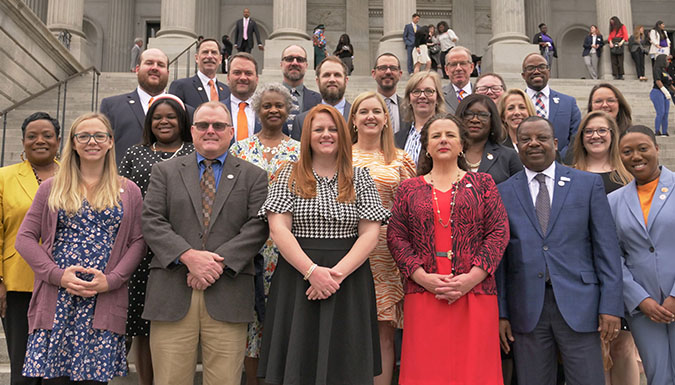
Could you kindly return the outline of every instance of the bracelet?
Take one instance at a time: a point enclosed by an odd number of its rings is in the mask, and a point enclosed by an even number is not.
[[[307,272],[304,276],[303,278],[306,282],[308,280],[313,272],[317,267],[318,265],[315,263],[311,265]]]

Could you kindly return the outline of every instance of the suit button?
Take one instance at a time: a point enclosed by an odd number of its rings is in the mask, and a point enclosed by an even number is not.
[[[544,277],[543,273],[538,273],[537,276],[539,278],[543,278]]]
[[[653,253],[655,250],[653,246],[652,245],[649,249],[649,251]]]
[[[544,245],[543,248],[544,251],[548,251],[549,249],[550,248],[546,245]]]

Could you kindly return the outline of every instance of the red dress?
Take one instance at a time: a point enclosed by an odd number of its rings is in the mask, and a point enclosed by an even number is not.
[[[499,345],[497,295],[474,294],[470,292],[451,304],[436,299],[434,293],[426,292],[406,294],[404,302],[404,325],[400,380],[400,385],[503,385]],[[445,228],[438,223],[438,215],[434,204],[435,232],[436,251],[447,252],[451,247],[451,227]],[[449,222],[452,194],[452,188],[446,192],[435,190],[444,224]],[[451,274],[451,261],[445,257],[437,257],[438,274]]]

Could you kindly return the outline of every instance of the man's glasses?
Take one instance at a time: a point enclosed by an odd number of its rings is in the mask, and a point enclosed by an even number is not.
[[[200,131],[204,131],[208,130],[209,127],[213,127],[214,131],[216,131],[221,132],[230,127],[234,127],[232,125],[227,123],[221,122],[194,122],[193,125],[196,129]]]
[[[282,60],[288,63],[293,63],[293,61],[297,61],[299,63],[305,63],[307,62],[307,58],[298,56],[286,56],[282,58]]]
[[[390,66],[385,65],[375,66],[376,71],[385,72],[388,70],[392,71],[390,72],[395,72],[400,71],[400,67],[399,66],[389,65]]]
[[[531,65],[524,67],[526,73],[527,72],[535,72],[533,71],[538,70],[541,72],[545,71],[549,69],[549,66],[546,64],[541,64],[536,66],[532,65]]]

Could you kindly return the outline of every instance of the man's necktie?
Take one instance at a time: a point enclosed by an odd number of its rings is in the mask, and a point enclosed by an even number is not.
[[[543,99],[544,94],[542,93],[544,92],[539,91],[536,95],[535,105],[536,109],[536,115],[543,118],[547,118],[546,109]]]
[[[543,174],[540,173],[535,176],[535,178],[539,183],[539,191],[536,198],[535,205],[535,209],[538,220],[543,233],[546,233],[550,215],[550,199],[548,190],[545,182],[547,177]]]
[[[300,97],[298,90],[294,88],[290,90],[292,105],[291,110],[288,116],[287,121],[288,132],[290,133],[292,131],[293,121],[296,116],[300,114],[299,95]]]
[[[200,183],[202,199],[202,208],[203,220],[202,225],[204,234],[202,238],[203,247],[206,243],[208,230],[211,218],[216,192],[214,170],[213,172],[212,163],[217,161],[205,159],[202,162],[205,167]]]
[[[148,108],[152,105],[152,104],[154,100],[154,96],[153,98],[152,96],[148,102],[148,106],[147,104]]]
[[[458,91],[457,97],[458,101],[462,101],[466,94],[466,92],[462,89]]]
[[[218,101],[219,99],[218,91],[217,90],[213,80],[209,80],[208,83],[208,84],[210,88],[210,101]]]
[[[248,122],[247,117],[245,111],[246,106],[248,105],[247,102],[239,102],[239,108],[237,116],[237,135],[236,140],[240,140],[244,139],[248,137]]]
[[[244,31],[243,36],[243,40],[248,40],[248,27],[249,21],[248,19],[244,19],[243,26]]]
[[[394,128],[396,128],[394,121],[394,117],[392,111],[393,106],[393,102],[391,98],[387,97],[388,98],[385,98],[386,105],[389,113],[390,123],[392,129],[394,132],[398,131]]]

